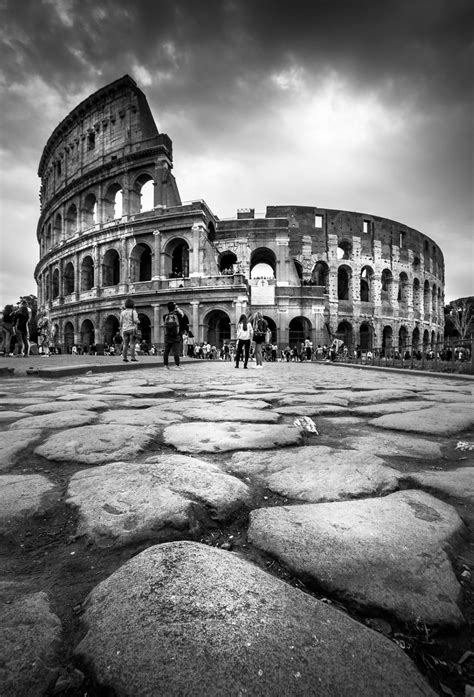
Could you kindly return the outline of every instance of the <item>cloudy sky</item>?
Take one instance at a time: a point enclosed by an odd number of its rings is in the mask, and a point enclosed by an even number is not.
[[[473,3],[467,0],[165,0],[0,0],[1,74],[1,190],[0,304],[17,300],[21,294],[36,293],[33,272],[38,259],[36,228],[39,211],[37,170],[43,147],[55,127],[79,102],[98,89],[128,72],[145,92],[159,129],[173,139],[175,173],[183,201],[202,197],[220,218],[234,217],[237,208],[253,207],[263,215],[267,205],[296,204],[357,211],[391,218],[422,231],[440,245],[446,258],[446,300],[474,294],[473,273],[472,131]]]

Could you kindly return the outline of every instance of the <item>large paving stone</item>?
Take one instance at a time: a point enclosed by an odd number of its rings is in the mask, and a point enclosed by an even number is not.
[[[208,403],[204,408],[200,407],[193,407],[192,401],[184,411],[185,416],[190,419],[209,421],[215,422],[218,421],[260,423],[276,423],[280,420],[280,415],[268,409],[266,402],[264,408],[254,408],[249,403],[244,406],[238,404],[234,404],[229,401],[224,403],[214,404]]]
[[[410,473],[406,478],[410,483],[418,485],[422,488],[429,489],[473,502],[474,498],[474,467],[462,467],[445,471],[427,470]]]
[[[279,406],[291,406],[299,404],[302,404],[315,407],[330,405],[342,407],[347,407],[349,403],[348,397],[343,397],[329,393],[307,394],[305,389],[301,394],[289,395],[279,400]]]
[[[118,409],[112,410],[100,416],[100,423],[126,424],[135,425],[162,425],[182,421],[184,417],[180,414],[160,408],[153,407],[146,409]]]
[[[307,446],[294,449],[281,451],[267,451],[255,453],[244,452],[234,453],[227,467],[228,471],[234,472],[242,476],[251,476],[257,474],[269,489],[285,497],[302,500],[314,503],[328,501],[335,501],[368,496],[380,495],[395,491],[398,487],[399,472],[384,465],[383,461],[374,455],[368,456],[353,450],[337,450],[323,446]]]
[[[150,457],[145,463],[118,462],[78,472],[71,479],[68,490],[68,503],[78,508],[80,519],[77,532],[100,546],[118,546],[146,539],[156,538],[159,533],[170,529],[195,533],[201,528],[200,524],[207,516],[222,521],[250,500],[249,488],[239,480],[225,473],[216,465],[182,455]]]
[[[474,426],[474,410],[467,406],[453,405],[448,403],[442,406],[434,406],[427,409],[406,413],[381,416],[369,421],[373,425],[380,428],[410,432],[415,432],[433,435],[449,435],[461,432]]]
[[[42,432],[40,429],[35,430],[26,429],[11,431],[0,431],[0,470],[4,470],[14,464],[20,454],[25,452],[31,445],[40,439]]]
[[[275,408],[274,411],[280,414],[285,415],[312,416],[340,415],[347,414],[348,410],[347,408],[335,405],[324,404],[310,405],[295,404],[291,406],[280,406]]]
[[[178,424],[167,427],[164,432],[165,442],[182,452],[215,452],[245,449],[265,449],[280,446],[296,445],[302,441],[302,432],[293,426],[283,425],[230,422],[193,422],[185,424]]]
[[[22,408],[21,411],[28,414],[44,414],[76,410],[81,410],[90,411],[108,408],[109,404],[105,401],[86,399],[85,399],[67,401],[67,405],[62,401],[48,402],[27,406]]]
[[[350,434],[352,435],[342,437],[340,443],[344,446],[354,448],[370,456],[374,454],[387,457],[394,456],[402,456],[412,458],[427,458],[442,457],[441,445],[422,437],[399,433],[384,432],[380,430],[376,433]]]
[[[101,387],[96,390],[92,390],[90,394],[101,395],[121,395],[139,397],[137,398],[146,397],[159,397],[174,394],[174,390],[169,387],[161,386],[152,386],[148,385],[142,386],[136,385],[138,386],[123,385],[125,386],[113,386]]]
[[[0,411],[0,424],[6,423],[10,421],[18,420],[22,418],[25,418],[26,414],[25,414],[20,411],[10,411],[6,410],[4,411]]]
[[[430,401],[438,402],[459,403],[466,403],[472,405],[474,400],[472,394],[465,394],[461,392],[447,391],[428,391],[422,394],[423,399]]]
[[[99,686],[123,697],[142,697],[154,695],[192,695],[198,697],[233,695],[257,695],[267,697],[321,695],[344,697],[379,695],[386,697],[434,697],[434,693],[405,654],[393,643],[347,616],[275,578],[231,553],[190,542],[176,542],[154,546],[133,558],[94,589],[87,600],[84,621],[87,632],[75,652],[90,668]]]
[[[46,593],[39,592],[5,602],[4,592],[0,592],[0,644],[2,648],[2,658],[0,666],[0,679],[1,693],[3,697],[30,697],[44,695],[54,684],[59,671],[59,662],[57,654],[61,632],[61,623],[57,616],[52,613]]]
[[[21,475],[0,475],[0,530],[7,530],[14,520],[21,519],[47,509],[54,502],[46,495],[56,487],[45,477],[39,474]]]
[[[74,409],[70,410],[65,406],[61,412],[48,413],[35,416],[29,416],[8,426],[10,430],[23,429],[66,429],[78,426],[85,426],[92,423],[98,419],[97,414],[92,411]]]
[[[35,454],[40,455],[49,460],[60,461],[70,461],[79,463],[95,465],[116,460],[133,458],[148,447],[158,435],[159,431],[152,427],[143,427],[128,425],[103,424],[69,429],[53,435],[35,449]]]
[[[377,389],[352,392],[348,395],[349,401],[351,406],[358,406],[374,404],[382,402],[397,400],[406,400],[417,396],[414,390],[394,388],[392,389]]]
[[[405,622],[413,622],[418,617],[428,625],[444,624],[458,626],[464,621],[459,607],[460,589],[446,551],[454,539],[464,531],[463,523],[453,507],[423,492],[408,490],[380,498],[347,502],[315,504],[257,510],[251,513],[249,540],[258,547],[276,557],[296,573],[312,579],[327,591],[361,608],[378,608]]]
[[[36,404],[40,399],[37,397],[17,397],[12,395],[4,398],[0,398],[0,407],[6,407],[4,406],[15,407],[19,407]]]
[[[412,399],[414,400],[402,400],[395,402],[388,402],[352,407],[351,411],[356,415],[365,416],[375,416],[389,414],[402,413],[416,411],[416,410],[429,408],[432,405],[428,402],[424,402],[420,400]]]

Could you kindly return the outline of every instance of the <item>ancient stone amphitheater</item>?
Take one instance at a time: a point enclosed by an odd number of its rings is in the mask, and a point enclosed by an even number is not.
[[[310,336],[314,344],[324,345],[336,336],[352,347],[385,349],[427,345],[443,338],[444,266],[442,251],[429,237],[401,223],[368,214],[326,209],[316,206],[269,206],[264,217],[256,217],[253,209],[239,209],[235,219],[220,220],[203,200],[182,203],[174,176],[171,138],[158,131],[145,96],[130,76],[124,76],[85,99],[55,128],[44,149],[39,166],[41,211],[37,232],[41,258],[35,270],[40,306],[44,307],[60,345],[66,352],[74,345],[109,343],[117,330],[120,310],[127,295],[133,297],[138,310],[144,339],[159,346],[163,342],[162,321],[168,300],[175,300],[183,310],[197,342],[207,341],[218,346],[235,338],[235,324],[241,313],[261,309],[280,348]]]

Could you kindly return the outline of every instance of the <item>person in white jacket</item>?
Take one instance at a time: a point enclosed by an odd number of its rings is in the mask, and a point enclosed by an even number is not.
[[[125,302],[125,306],[120,315],[120,327],[123,340],[122,355],[122,359],[124,362],[128,362],[127,353],[129,345],[130,347],[131,361],[136,363],[136,352],[135,345],[136,333],[139,321],[138,314],[134,307],[134,302],[131,298],[127,298]]]
[[[242,314],[238,322],[236,335],[237,341],[237,347],[235,368],[239,368],[239,362],[243,353],[244,365],[244,369],[247,369],[250,350],[250,345],[253,333],[251,324],[248,320],[245,314]]]

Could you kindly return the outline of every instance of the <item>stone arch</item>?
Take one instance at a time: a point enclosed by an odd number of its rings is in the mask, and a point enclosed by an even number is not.
[[[51,290],[50,283],[50,274],[46,273],[44,278],[45,296],[45,301],[49,301],[50,299]]]
[[[267,321],[268,327],[271,332],[271,341],[272,343],[276,343],[278,338],[278,332],[275,320],[272,318],[268,316],[264,315],[264,319]]]
[[[425,280],[423,288],[423,309],[424,313],[429,313],[431,308],[431,296],[430,285],[428,280]]]
[[[152,276],[152,252],[150,247],[144,243],[138,243],[132,250],[129,257],[130,269],[130,282],[133,283],[151,280]]]
[[[111,314],[105,317],[103,324],[103,343],[106,343],[110,346],[113,342],[113,338],[120,328],[120,323],[118,318],[115,315]]]
[[[314,285],[319,286],[323,286],[325,289],[325,293],[328,293],[329,285],[329,267],[327,263],[323,261],[317,261],[312,270],[311,279]]]
[[[91,256],[87,256],[82,260],[81,267],[81,280],[80,291],[82,292],[87,291],[93,288],[94,284],[94,264],[93,260]]]
[[[64,325],[63,334],[63,342],[66,353],[71,353],[72,346],[74,345],[74,326],[71,321],[67,321]]]
[[[399,277],[398,302],[404,305],[408,305],[409,295],[409,282],[408,275],[404,272],[400,272]]]
[[[295,345],[299,346],[308,336],[311,336],[312,325],[309,319],[303,316],[298,316],[291,319],[289,326],[289,342],[292,347]]]
[[[75,289],[75,276],[74,265],[70,261],[64,266],[63,279],[63,286],[65,295],[69,295],[73,293]]]
[[[219,269],[221,273],[230,273],[234,265],[237,261],[237,257],[236,254],[228,250],[226,250],[219,255],[218,264]]]
[[[435,284],[434,283],[432,288],[431,295],[431,308],[434,315],[437,315],[438,311],[437,300],[437,289]]]
[[[154,209],[154,195],[155,183],[153,177],[148,173],[142,173],[135,179],[131,194],[130,207],[130,213],[137,213],[149,211]]]
[[[165,249],[165,273],[170,278],[184,278],[189,277],[189,261],[190,251],[188,243],[184,238],[175,238],[168,243]]]
[[[63,228],[62,216],[59,212],[55,217],[54,222],[51,240],[51,243],[53,246],[59,243],[62,238]]]
[[[412,337],[412,346],[413,350],[417,350],[419,348],[420,338],[420,331],[418,327],[413,328]]]
[[[338,300],[344,300],[348,301],[352,299],[351,286],[352,270],[349,266],[345,265],[341,265],[338,269],[337,286],[337,292]]]
[[[59,297],[60,287],[60,280],[59,269],[57,268],[53,270],[52,283],[52,298],[53,300],[58,297]]]
[[[351,347],[353,344],[353,329],[351,324],[346,320],[344,320],[339,323],[335,334],[335,338],[342,340],[347,347]]]
[[[205,317],[203,321],[204,329],[204,340],[213,346],[220,348],[226,341],[230,341],[231,335],[231,322],[228,314],[224,311],[220,309],[213,309]]]
[[[421,313],[421,287],[419,279],[416,276],[413,281],[413,305],[414,311]]]
[[[65,222],[65,234],[66,238],[70,237],[76,234],[77,230],[77,224],[78,220],[77,209],[76,205],[74,203],[69,206],[66,213]]]
[[[97,199],[94,193],[90,192],[86,196],[84,200],[83,213],[84,229],[88,229],[94,226],[98,222],[97,215]]]
[[[117,219],[122,217],[122,186],[117,182],[110,184],[106,191],[103,201],[103,210],[105,222]]]
[[[407,328],[403,325],[402,325],[399,330],[399,348],[400,352],[404,352],[407,348],[409,344],[409,334]]]
[[[89,347],[95,343],[95,331],[93,322],[89,319],[85,319],[81,324],[80,331],[80,338],[81,346],[85,347]]]
[[[391,304],[391,294],[393,283],[393,276],[391,270],[387,268],[382,270],[381,279],[381,298],[382,304]]]
[[[250,274],[251,278],[258,277],[263,275],[267,278],[276,278],[276,257],[274,252],[270,248],[264,247],[259,247],[252,251],[250,261]]]
[[[425,329],[423,333],[423,347],[426,348],[430,346],[430,333],[428,329]]]
[[[52,228],[51,223],[49,223],[46,228],[46,233],[44,239],[44,247],[45,251],[49,250],[51,248],[52,244]]]
[[[359,345],[361,350],[373,350],[373,328],[369,322],[364,322],[360,325],[359,334]]]
[[[360,298],[361,302],[373,302],[373,286],[374,272],[371,267],[366,265],[361,269],[360,278]]]
[[[117,250],[111,248],[105,253],[102,260],[102,287],[114,286],[120,284],[120,258]]]
[[[338,242],[337,253],[337,260],[350,260],[352,253],[352,240],[343,239]]]
[[[382,349],[384,354],[386,355],[388,350],[389,351],[393,348],[393,328],[389,325],[384,325],[382,333]]]

